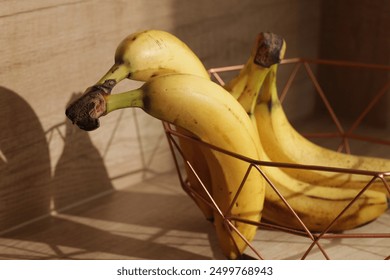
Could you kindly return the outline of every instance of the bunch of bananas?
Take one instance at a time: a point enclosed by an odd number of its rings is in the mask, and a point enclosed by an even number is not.
[[[115,63],[97,84],[87,89],[84,95],[69,106],[65,114],[82,129],[91,130],[99,126],[99,117],[121,108],[138,107],[154,117],[173,124],[192,136],[212,145],[259,161],[258,137],[248,116],[239,103],[222,87],[210,80],[208,73],[196,55],[181,41],[171,34],[157,30],[149,30],[133,34],[124,39],[117,48],[115,56]],[[211,184],[208,187],[213,194],[209,201],[214,204],[212,208],[200,198],[195,201],[204,208],[205,217],[213,220],[221,249],[228,258],[234,259],[240,256],[245,248],[254,237],[257,229],[256,223],[260,221],[265,195],[265,183],[258,172],[251,172],[250,164],[214,150],[195,146],[199,149],[200,164],[194,164],[195,169],[207,163],[207,170]],[[126,77],[145,82],[141,88],[118,94],[110,94],[114,86]],[[183,145],[185,155],[196,160],[195,153],[191,152],[192,147]],[[189,178],[196,188],[196,178]],[[241,186],[242,179],[245,175],[245,186]]]
[[[251,163],[276,161],[295,162],[304,162],[308,156],[312,161],[314,152],[321,154],[321,160],[330,161],[315,164],[330,164],[335,153],[335,165],[349,163],[353,166],[364,161],[366,166],[371,169],[373,163],[381,170],[390,170],[390,161],[338,154],[316,146],[300,136],[289,124],[277,99],[276,82],[276,67],[284,55],[286,44],[281,37],[271,33],[259,33],[245,68],[224,87],[211,81],[208,73],[199,59],[186,44],[170,33],[158,30],[148,30],[130,35],[118,45],[115,55],[115,63],[103,77],[67,108],[66,114],[73,123],[87,131],[99,128],[99,118],[117,109],[137,107],[156,118],[174,125],[183,134],[200,142],[180,138],[180,146],[186,162],[188,192],[208,220],[213,222],[222,252],[230,259],[239,258],[255,236],[261,217],[277,224],[302,229],[302,224],[290,214],[291,207],[310,230],[324,230],[357,193],[356,188],[364,180],[358,176],[329,176],[324,172],[309,171],[304,174],[297,170],[262,165],[256,170]],[[387,200],[385,192],[372,188],[359,196],[354,204],[346,210],[339,222],[332,226],[332,230],[341,230],[358,226],[376,218],[387,209]],[[113,87],[126,78],[146,82],[139,88],[123,93],[111,94]],[[241,155],[241,159],[231,156],[228,152]]]
[[[390,191],[382,180],[372,180],[368,175],[349,173],[343,173],[348,169],[368,170],[381,172],[390,171],[390,161],[385,159],[351,155],[339,153],[314,144],[298,133],[288,121],[278,97],[276,82],[277,62],[267,68],[260,67],[256,61],[256,57],[252,54],[238,75],[225,86],[237,99],[247,111],[250,116],[259,136],[262,157],[262,161],[284,164],[271,166],[264,165],[262,168],[270,183],[266,185],[266,195],[263,213],[263,219],[290,228],[320,232],[327,231],[340,231],[354,228],[369,222],[380,216],[388,208],[387,199]],[[260,34],[260,39],[264,36],[270,36],[270,41],[280,45],[280,60],[284,56],[286,45],[282,37],[273,34]],[[323,171],[314,167],[324,166],[334,168],[335,172]],[[290,164],[303,167],[293,169]],[[314,168],[304,168],[309,165]],[[368,181],[370,185],[366,188]]]

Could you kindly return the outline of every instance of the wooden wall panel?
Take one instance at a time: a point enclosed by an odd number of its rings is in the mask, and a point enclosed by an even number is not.
[[[385,0],[373,1],[364,0],[358,1],[347,0],[349,1],[323,1],[322,8],[321,41],[320,54],[323,58],[383,65],[390,65],[390,38],[389,34],[390,20],[390,2]],[[329,93],[330,102],[334,105],[336,112],[340,117],[354,119],[359,116],[381,88],[389,81],[390,76],[388,71],[370,71],[359,69],[322,67],[319,72],[324,90]],[[390,128],[390,90],[385,94],[363,121],[369,124],[384,128]]]
[[[157,172],[165,172],[173,169],[172,160],[162,133],[162,124],[140,111],[129,110],[114,113],[101,120],[102,125],[100,129],[89,133],[81,131],[66,120],[63,110],[74,96],[96,82],[111,66],[116,45],[128,34],[143,29],[156,28],[168,30],[182,38],[200,57],[207,67],[244,63],[257,32],[272,31],[284,35],[288,43],[287,56],[317,56],[317,32],[319,21],[319,1],[266,0],[262,1],[237,0],[199,1],[157,0],[110,1],[42,0],[33,1],[1,0],[0,5],[0,215],[0,232],[46,214],[51,210],[59,210],[92,198],[105,192],[125,187]],[[132,88],[140,84],[128,82],[117,87],[116,91]],[[154,172],[144,172],[149,168]]]

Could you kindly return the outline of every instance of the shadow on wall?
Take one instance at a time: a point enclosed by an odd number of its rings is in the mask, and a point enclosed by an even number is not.
[[[104,252],[103,256],[126,256],[139,258],[184,259],[200,259],[205,257],[170,245],[136,238],[122,236],[104,228],[97,228],[93,221],[97,219],[106,221],[140,225],[149,228],[161,227],[161,232],[151,238],[158,238],[159,234],[163,235],[171,229],[188,230],[187,226],[196,232],[203,231],[202,223],[193,223],[194,219],[202,219],[198,212],[194,211],[194,217],[180,216],[172,227],[166,227],[166,221],[177,215],[178,207],[183,207],[180,213],[186,212],[186,201],[179,197],[148,194],[131,194],[124,192],[114,192],[85,204],[80,203],[113,190],[113,188],[102,158],[90,139],[88,132],[82,131],[68,121],[53,127],[58,128],[65,125],[64,148],[52,176],[51,169],[49,148],[46,136],[49,132],[44,130],[37,116],[29,104],[16,93],[0,86],[0,231],[4,237],[21,241],[29,241],[47,244],[53,251],[48,252],[22,245],[15,245],[18,249],[12,253],[2,252],[0,258],[23,259],[61,259],[82,258],[86,254],[97,252]],[[149,211],[151,217],[159,215],[161,208],[169,206],[166,220],[145,222],[144,216],[138,217],[135,213]],[[84,210],[98,206],[106,205],[108,209],[120,208],[124,211],[103,211],[103,215],[96,216]],[[15,230],[9,230],[41,217],[48,217]],[[76,248],[68,253],[62,251],[61,246]],[[53,207],[56,211],[64,214],[49,217]],[[71,99],[78,98],[75,93]],[[84,214],[80,216],[80,208]],[[214,235],[207,235],[212,239]]]
[[[280,35],[287,41],[287,50],[286,57],[294,57],[298,56],[317,57],[318,33],[320,10],[320,0],[304,0],[294,1],[288,0],[270,1],[237,1],[227,0],[208,1],[204,0],[196,1],[183,1],[173,0],[172,5],[172,17],[174,21],[174,27],[173,32],[189,45],[200,57],[207,67],[215,67],[245,63],[256,37],[259,32],[272,32]]]
[[[54,204],[56,210],[60,211],[73,205],[92,198],[97,195],[113,190],[113,187],[102,158],[99,152],[93,144],[88,133],[71,124],[71,122],[65,121],[66,133],[64,141],[64,146],[62,154],[55,168],[55,172],[52,181]],[[68,104],[79,97],[81,94],[73,94]]]
[[[37,116],[27,102],[14,92],[4,87],[0,87],[0,150],[1,154],[0,165],[0,232],[30,220],[49,213],[50,207],[50,183],[51,177],[49,152],[44,131]]]
[[[172,17],[174,21],[174,33],[189,45],[201,59],[207,68],[241,64],[246,63],[258,32],[273,32],[283,37],[287,42],[286,58],[299,57],[317,58],[318,52],[318,32],[320,21],[320,6],[321,0],[285,0],[273,1],[269,0],[259,1],[237,1],[227,0],[208,1],[204,0],[196,1],[184,1],[172,0]],[[292,104],[291,108],[299,106],[300,110],[288,109],[289,118],[294,120],[308,117],[312,115],[315,103],[315,96],[311,94],[307,95],[302,99],[301,92],[311,90],[311,83],[306,79],[295,82],[294,94],[289,96],[289,103]],[[279,88],[283,85],[280,81],[285,81],[290,73],[285,67],[278,69],[278,80]],[[231,77],[232,72],[225,77]]]
[[[81,201],[112,189],[112,186],[102,159],[99,153],[93,145],[87,133],[73,129],[72,125],[67,122],[66,127],[66,135],[64,139],[64,150],[58,163],[53,178],[51,174],[50,155],[45,132],[36,114],[27,102],[16,93],[4,87],[0,87],[0,194],[0,233],[37,218],[48,215],[52,209],[51,205],[54,200],[54,209],[58,211]]]

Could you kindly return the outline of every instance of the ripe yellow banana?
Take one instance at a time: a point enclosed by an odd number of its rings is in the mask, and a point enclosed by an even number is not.
[[[187,45],[171,33],[159,30],[147,30],[131,34],[127,37],[118,45],[115,55],[115,63],[107,73],[98,81],[98,85],[107,83],[110,81],[117,83],[126,78],[134,80],[145,81],[152,77],[170,73],[187,73],[204,77],[208,77],[207,71],[199,59]]]
[[[260,166],[271,184],[266,186],[266,196],[263,214],[263,219],[288,227],[303,230],[304,228],[297,217],[293,215],[289,208],[291,207],[307,228],[312,231],[324,231],[339,214],[343,213],[337,221],[328,230],[337,231],[353,228],[373,220],[383,213],[387,207],[386,196],[382,193],[370,190],[359,196],[352,205],[347,206],[358,194],[358,190],[334,188],[324,185],[315,185],[297,179],[284,172],[280,167]],[[233,96],[240,101],[253,99],[249,102],[242,103],[243,107],[248,111],[247,103],[257,102],[252,98],[256,98],[261,86],[261,98],[265,97],[270,94],[269,86],[275,82],[277,64],[270,66],[270,70],[255,65],[252,54],[239,75],[228,84]],[[270,162],[268,145],[271,144],[273,148],[280,148],[271,143],[266,142],[270,137],[262,137],[273,133],[270,126],[259,117],[264,110],[268,110],[267,103],[257,104],[253,111],[248,112],[252,120],[253,125],[257,126],[260,140],[261,157],[262,161]],[[251,87],[246,87],[251,75],[255,77],[261,77],[261,79],[254,79]],[[284,57],[285,47],[285,41],[280,49],[280,58]],[[281,198],[285,199],[289,206],[285,204]],[[264,74],[268,75],[266,79],[262,78]],[[258,92],[249,92],[248,88],[253,90]],[[243,99],[243,95],[248,96]]]
[[[120,108],[135,107],[141,108],[147,113],[156,118],[173,124],[189,131],[205,142],[255,160],[259,160],[257,137],[249,117],[237,101],[223,88],[210,80],[193,75],[185,74],[168,74],[149,79],[141,88],[119,94],[105,95],[100,91],[94,92],[89,98],[82,100],[87,102],[73,108],[88,108],[90,121]],[[217,168],[213,163],[210,167],[211,174],[223,174],[222,179],[212,176],[214,199],[219,208],[214,211],[214,222],[221,249],[228,258],[234,259],[240,256],[247,246],[247,241],[252,241],[258,226],[242,221],[247,220],[257,224],[260,220],[264,199],[264,181],[259,173],[255,171],[250,172],[246,179],[244,187],[240,188],[242,180],[249,169],[251,164],[217,151],[211,151],[212,155],[221,163]],[[79,109],[68,116],[73,119],[83,110]],[[235,196],[239,190],[239,195]]]
[[[134,80],[145,81],[149,80],[151,77],[163,75],[170,73],[185,73],[199,76],[209,78],[209,75],[202,63],[192,50],[183,42],[171,33],[160,30],[147,30],[134,33],[126,37],[118,46],[115,53],[115,62],[111,69],[89,90],[100,89],[109,94],[114,86],[121,81],[126,78]],[[187,176],[187,184],[184,188],[195,201],[207,220],[213,220],[213,211],[210,205],[211,201],[204,188],[211,194],[212,192],[208,167],[203,154],[207,148],[201,147],[195,142],[187,141],[179,136],[178,141],[184,157],[189,162],[184,165]],[[187,136],[194,137],[187,131],[178,126],[177,131]],[[205,200],[200,199],[196,194],[201,195]],[[188,164],[193,168],[191,169]]]
[[[387,208],[387,199],[384,193],[369,189],[359,196],[359,189],[355,189],[339,187],[332,187],[322,184],[314,184],[299,180],[289,174],[284,172],[285,168],[271,167],[263,167],[265,173],[296,214],[310,231],[320,232],[326,229],[338,215],[348,208],[328,230],[329,232],[348,230],[365,224],[377,218],[385,212]],[[291,212],[281,198],[273,188],[269,187],[266,190],[266,198],[263,213],[263,219],[267,220],[280,225],[300,230],[304,229],[301,223]],[[258,126],[258,131],[263,132],[261,136],[271,131],[270,123],[260,118],[268,109],[267,104],[259,104],[255,110],[255,114]],[[261,137],[261,146],[264,148],[264,161],[272,161],[265,147],[269,142],[269,137]],[[349,206],[349,204],[357,195],[358,197],[354,203]]]
[[[266,82],[269,83],[258,99],[258,107],[262,107],[256,114],[258,129],[264,132],[259,134],[264,144],[263,146],[272,161],[276,161],[290,163],[311,165],[368,171],[383,172],[390,171],[390,160],[378,158],[345,154],[328,149],[315,144],[304,137],[297,131],[293,127],[288,120],[279,99],[276,84],[276,67],[273,67]],[[308,170],[287,168],[283,170],[296,179],[313,184],[325,185],[335,187],[363,189],[374,175],[367,175],[354,173],[328,172],[317,170]],[[382,191],[390,195],[382,180],[378,179],[371,184],[370,188]]]
[[[360,189],[350,189],[342,187],[333,187],[323,183],[306,182],[298,179],[287,172],[288,168],[276,168],[266,167],[265,172],[286,200],[308,229],[312,231],[321,231],[325,230],[334,231],[341,231],[357,227],[369,222],[377,218],[387,210],[387,199],[384,193],[369,189],[359,196],[358,196]],[[303,228],[298,219],[293,216],[275,191],[269,191],[269,187],[266,192],[265,208],[263,214],[264,218],[280,225],[302,230]],[[273,128],[267,118],[263,118],[269,109],[269,104],[260,102],[255,109],[255,117],[258,128],[260,140],[268,161],[278,161],[270,157],[270,153],[275,152],[271,149],[281,149],[282,147],[276,146],[273,137]],[[273,65],[263,85],[262,94],[269,95],[276,89],[276,73],[277,65]],[[333,220],[343,212],[343,213],[333,225],[328,229]],[[357,197],[355,202],[349,206],[349,203]],[[302,169],[297,169],[298,173]]]

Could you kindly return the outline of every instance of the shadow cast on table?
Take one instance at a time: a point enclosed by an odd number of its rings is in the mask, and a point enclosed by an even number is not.
[[[5,253],[0,253],[0,258],[15,259],[108,259],[135,259],[204,259],[203,256],[162,244],[122,236],[111,233],[105,230],[99,229],[79,223],[56,217],[40,224],[45,232],[44,234],[36,232],[28,236],[20,235],[12,235],[11,238],[22,240],[42,243],[46,244],[45,250],[30,248],[18,248],[18,252],[13,254]],[[50,227],[52,223],[56,223],[56,227]]]
[[[208,226],[201,215],[190,203],[185,195],[165,195],[117,191],[62,213],[5,235],[4,237],[20,241],[14,253],[0,253],[0,258],[25,259],[81,259],[85,258],[102,259],[208,259],[207,255],[183,248],[189,246],[206,247],[205,250],[212,250],[213,258],[223,258],[219,251],[212,226]]]

